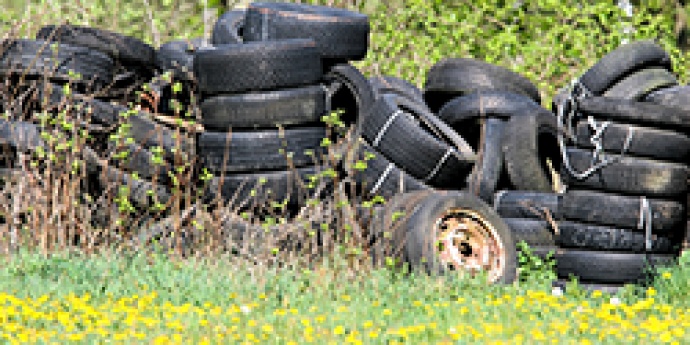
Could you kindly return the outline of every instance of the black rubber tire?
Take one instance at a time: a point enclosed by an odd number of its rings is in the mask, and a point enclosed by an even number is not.
[[[475,160],[474,153],[469,149],[460,149],[435,135],[432,131],[426,129],[417,123],[416,117],[426,120],[433,116],[419,106],[403,97],[392,94],[387,94],[379,98],[365,118],[362,128],[362,135],[370,145],[380,152],[388,159],[413,176],[434,187],[462,188]],[[441,122],[437,128],[441,128],[444,135],[448,133],[455,135],[451,128]],[[390,123],[384,133],[380,133],[386,123]],[[388,120],[395,114],[403,114],[390,121]]]
[[[467,189],[472,194],[477,196],[485,202],[490,203],[493,201],[495,191],[504,168],[504,156],[501,150],[505,128],[504,120],[493,118],[482,119],[483,124],[480,125],[481,137],[477,146],[482,146],[477,150],[479,157],[471,173],[468,178]]]
[[[425,103],[422,91],[409,81],[397,77],[385,75],[377,75],[368,79],[377,97],[381,94],[392,93],[407,97],[411,100],[425,104]]]
[[[150,67],[155,66],[155,49],[151,46],[140,40],[133,37],[123,35],[118,33],[96,28],[64,24],[66,25],[48,25],[41,28],[36,35],[36,39],[43,39],[85,47],[102,52],[112,57],[112,58],[125,64],[132,64]]]
[[[496,193],[493,202],[494,209],[504,218],[527,218],[532,219],[545,217],[545,212],[555,219],[561,218],[561,207],[563,194],[539,192],[527,191],[521,191],[503,190]]]
[[[523,241],[531,248],[540,247],[556,247],[556,237],[551,227],[547,221],[537,219],[521,218],[504,218],[503,219],[510,228],[512,233],[513,238],[516,243]]]
[[[683,85],[661,89],[654,92],[645,97],[644,101],[663,105],[674,108],[679,108],[690,112],[690,85]]]
[[[326,153],[326,148],[319,145],[326,134],[326,127],[306,127],[300,128],[241,131],[232,131],[228,133],[207,131],[199,135],[197,154],[202,165],[215,173],[226,172],[231,173],[274,170],[286,170],[289,166],[300,167],[317,164]],[[307,151],[311,151],[314,155],[308,155]],[[288,155],[293,156],[288,159]]]
[[[567,221],[556,221],[557,231],[549,221],[535,219],[513,218],[504,218],[505,222],[513,229],[513,236],[516,242],[523,240],[531,247],[552,247],[559,246],[563,248],[615,251],[643,252],[645,248],[644,231],[624,228],[617,228]],[[653,234],[652,239],[650,253],[657,253],[668,254],[677,253],[680,245],[678,236],[670,237]]]
[[[190,40],[174,40],[161,45],[156,54],[156,67],[162,71],[172,70],[176,72],[174,76],[178,78],[183,77],[187,74],[193,75],[193,67],[194,53],[198,50],[208,45],[204,38],[194,38]],[[188,79],[192,78],[184,78]]]
[[[202,122],[206,130],[225,131],[231,128],[247,128],[268,127],[312,123],[318,123],[325,112],[326,92],[323,87],[318,85],[297,88],[268,91],[261,91],[238,94],[220,95],[208,98],[200,104],[202,115]]]
[[[428,71],[424,88],[424,98],[431,109],[436,112],[446,103],[456,97],[480,91],[503,91],[524,94],[540,105],[541,101],[540,92],[530,80],[519,74],[502,66],[492,64],[479,60],[467,58],[445,58],[438,62]]]
[[[160,164],[155,162],[153,153],[137,144],[133,143],[125,146],[119,151],[123,151],[127,152],[127,157],[123,160],[118,159],[114,161],[114,165],[119,169],[125,172],[137,174],[139,178],[152,181],[155,177],[157,182],[160,184],[169,185],[171,177],[169,174],[174,172],[171,167],[165,160]]]
[[[344,169],[356,184],[357,191],[356,195],[366,198],[372,198],[378,195],[383,197],[387,200],[398,194],[419,190],[430,189],[430,187],[400,169],[375,150],[360,138],[353,150],[353,158],[345,160]],[[362,166],[363,162],[365,165],[364,169],[357,169],[356,166]]]
[[[690,112],[679,108],[646,102],[638,102],[634,101],[613,99],[602,97],[592,97],[579,100],[576,109],[584,115],[591,115],[598,119],[617,121],[623,123],[646,125],[656,128],[673,130],[681,132],[690,132]]]
[[[554,175],[549,169],[547,161],[551,161],[552,167],[558,174],[561,170],[561,155],[558,143],[558,127],[556,117],[549,111],[543,109],[524,116],[513,117],[506,122],[502,148],[507,172],[515,189],[548,192],[556,191],[557,185]]]
[[[11,121],[3,119],[0,119],[0,146],[9,146],[20,152],[28,153],[40,148],[46,148],[45,142],[43,141],[39,127],[32,123],[20,121]]]
[[[314,41],[306,39],[292,39],[290,40],[255,42],[219,46],[214,49],[197,51],[194,58],[194,71],[200,91],[204,94],[230,93],[276,89],[313,84],[320,80],[323,74],[320,57]]]
[[[640,220],[641,197],[635,196],[627,196],[588,191],[578,191],[574,190],[566,192],[562,197],[558,216],[564,219],[584,222],[590,224],[628,228],[638,228]],[[655,234],[668,234],[677,232],[685,226],[685,219],[686,209],[683,204],[675,201],[652,199],[648,199],[652,215],[652,228]]]
[[[113,60],[105,54],[88,48],[66,44],[55,44],[56,51],[52,50],[50,42],[39,40],[19,39],[0,42],[0,75],[14,74],[19,75],[24,74],[33,78],[47,76],[52,81],[66,82],[70,80],[69,72],[71,71],[80,75],[83,82],[94,82],[98,87],[112,80],[114,68]]]
[[[624,78],[605,91],[603,94],[604,97],[633,100],[639,101],[645,98],[649,94],[654,91],[660,89],[678,85],[677,79],[668,69],[661,67],[652,67],[637,71]]]
[[[406,213],[410,217],[402,219],[400,227],[404,234],[404,252],[406,261],[413,267],[422,267],[428,272],[433,274],[440,273],[448,273],[449,269],[441,264],[436,253],[437,237],[433,230],[436,223],[449,211],[456,209],[472,211],[490,225],[495,231],[494,235],[502,246],[503,267],[497,281],[508,285],[516,280],[517,272],[517,253],[512,233],[509,227],[491,207],[473,195],[458,191],[439,191],[429,194],[421,200],[413,203]]]
[[[671,264],[676,261],[677,255],[661,254],[647,254],[619,252],[578,250],[570,249],[560,249],[555,254],[557,273],[560,278],[568,278],[572,275],[583,281],[606,283],[632,283],[644,281],[649,275],[645,268],[649,264],[655,267]]]
[[[374,103],[375,96],[371,86],[360,70],[349,64],[336,64],[330,68],[324,76],[324,81],[327,87],[326,102],[326,111],[329,112],[341,109],[345,112],[339,118],[348,126],[354,124],[357,126],[361,126],[363,116],[369,112]],[[361,133],[361,128],[357,127],[355,137]]]
[[[194,146],[194,141],[180,133],[178,138],[176,131],[164,125],[158,124],[149,117],[147,113],[141,112],[127,117],[127,122],[132,125],[128,133],[137,143],[146,149],[150,149],[157,146],[162,148],[164,156],[168,161],[173,161],[176,154],[182,154],[187,155],[191,160],[190,154],[193,150]]]
[[[588,249],[592,250],[613,251],[645,252],[645,238],[644,231],[633,229],[608,227],[582,223],[563,221],[558,223],[558,229],[557,244],[563,248]],[[679,252],[681,245],[678,235],[668,236],[652,234],[651,246],[648,253],[663,254],[674,254]]]
[[[129,190],[129,198],[136,207],[141,210],[146,210],[155,206],[157,202],[161,204],[166,204],[172,196],[167,187],[159,183],[155,184],[150,181],[132,177],[133,175],[125,172],[113,166],[108,166],[100,169],[99,176],[99,180],[103,188],[113,188],[117,189],[116,185],[123,186],[128,186]]]
[[[346,60],[361,60],[367,54],[370,28],[368,16],[355,12],[338,8],[305,4],[287,3],[254,2],[247,7],[243,37],[245,41],[258,41],[279,40],[295,38],[309,38],[315,41],[322,57],[327,59]]]
[[[211,202],[217,198],[230,203],[233,208],[244,209],[259,205],[265,205],[272,201],[279,202],[288,201],[288,205],[297,206],[303,206],[308,194],[314,191],[306,186],[311,176],[317,176],[321,169],[314,167],[305,167],[299,169],[287,171],[257,172],[249,174],[233,174],[222,177],[213,177],[205,190],[205,199]]]
[[[454,127],[458,124],[464,121],[472,118],[487,117],[496,117],[504,119],[508,119],[519,114],[527,114],[531,112],[542,111],[540,105],[524,95],[520,94],[503,91],[480,91],[468,95],[457,97],[447,103],[439,110],[438,115],[442,120]]]
[[[604,56],[580,77],[580,82],[591,92],[595,95],[599,95],[620,80],[634,72],[647,67],[661,67],[671,70],[671,59],[668,53],[660,46],[652,40],[638,40],[618,47]]]
[[[642,157],[680,163],[685,163],[690,161],[690,136],[673,131],[618,123],[610,121],[600,138],[601,147],[605,152],[616,153],[620,154],[625,146],[626,141],[631,130],[633,132],[632,137],[626,151],[627,155]],[[592,141],[595,132],[586,120],[579,120],[575,128],[576,145],[583,148],[592,149],[595,147]]]
[[[616,159],[616,161],[601,168],[584,179],[576,179],[568,173],[563,174],[567,185],[578,188],[583,188],[632,195],[645,195],[649,197],[666,197],[675,198],[687,192],[687,167],[682,164],[663,162],[647,159],[608,154],[605,159]],[[593,152],[574,148],[566,148],[567,153],[571,166],[577,171],[584,171],[589,168],[593,159]]]
[[[243,42],[243,37],[246,11],[243,9],[235,9],[223,13],[217,20],[212,30],[211,37],[211,43],[215,46],[227,44],[235,44]]]

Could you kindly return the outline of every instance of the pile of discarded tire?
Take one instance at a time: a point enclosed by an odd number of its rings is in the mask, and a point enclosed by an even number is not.
[[[87,192],[108,206],[105,193],[127,185],[133,206],[140,211],[175,201],[182,194],[192,206],[179,217],[187,222],[203,203],[262,218],[279,209],[293,218],[311,199],[328,198],[343,190],[353,204],[384,199],[386,204],[369,209],[361,223],[372,258],[379,264],[394,259],[429,272],[486,271],[491,282],[511,283],[517,276],[517,242],[523,241],[541,255],[554,252],[560,279],[577,278],[584,283],[619,284],[644,281],[647,265],[671,262],[679,255],[687,223],[687,164],[690,147],[690,88],[678,85],[667,53],[652,41],[632,42],[608,54],[556,97],[552,109],[543,108],[540,91],[530,80],[506,68],[470,58],[444,58],[429,69],[423,89],[395,76],[365,76],[349,62],[363,59],[368,51],[369,21],[365,15],[343,9],[302,4],[252,2],[246,9],[225,12],[214,26],[211,39],[173,40],[156,49],[137,39],[98,29],[68,25],[43,27],[35,40],[12,40],[1,43],[0,73],[12,89],[0,90],[2,110],[12,116],[0,124],[0,139],[18,153],[35,151],[45,146],[41,132],[60,132],[65,139],[75,134],[36,113],[74,120],[91,134],[81,153],[89,175],[100,183]],[[165,238],[175,220],[152,215],[138,226],[145,238]],[[267,231],[235,217],[220,223],[221,233],[237,238]],[[117,219],[117,207],[110,204],[100,225]],[[322,179],[327,170],[343,179]],[[1,159],[8,168],[16,161]]]
[[[564,163],[562,173],[566,183],[561,193],[535,193],[531,191],[502,191],[496,195],[494,206],[514,231],[515,235],[542,252],[554,249],[558,274],[561,278],[578,277],[581,281],[604,284],[617,284],[642,281],[647,275],[647,264],[655,265],[673,261],[681,251],[686,231],[687,167],[690,139],[687,134],[690,113],[682,105],[684,96],[670,67],[670,57],[661,47],[649,41],[638,41],[620,47],[606,55],[556,98],[554,107],[559,126],[559,141]]]

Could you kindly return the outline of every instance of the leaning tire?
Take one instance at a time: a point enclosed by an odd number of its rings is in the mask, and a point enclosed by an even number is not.
[[[394,163],[413,176],[433,186],[456,188],[464,186],[464,178],[470,171],[475,159],[474,154],[469,146],[465,142],[462,148],[435,135],[418,124],[412,114],[417,116],[428,123],[433,120],[433,115],[414,103],[400,96],[392,94],[387,94],[378,99],[364,120],[362,134],[369,144],[380,152]],[[430,124],[441,129],[442,133],[452,137],[459,137],[451,128],[440,122]]]
[[[516,189],[549,192],[556,191],[558,183],[553,173],[561,170],[561,156],[558,144],[558,128],[556,117],[545,109],[523,116],[514,116],[506,124],[502,149],[504,156],[506,168],[512,184]],[[551,171],[548,165],[548,161],[552,163]]]
[[[670,70],[671,66],[671,60],[669,55],[661,46],[650,40],[641,40],[620,46],[603,57],[593,66],[581,76],[580,81],[587,89],[596,95],[599,95],[618,81],[633,72],[648,67],[662,67]]]
[[[633,100],[641,100],[653,91],[664,88],[674,86],[678,84],[676,77],[667,69],[660,67],[654,67],[641,70],[626,77],[614,85],[603,93],[604,97]]]
[[[424,98],[431,109],[436,112],[446,103],[455,97],[482,91],[504,91],[522,94],[526,95],[537,103],[541,103],[541,97],[538,89],[531,81],[523,76],[504,67],[473,59],[459,58],[446,58],[435,64],[428,72],[424,89]]]

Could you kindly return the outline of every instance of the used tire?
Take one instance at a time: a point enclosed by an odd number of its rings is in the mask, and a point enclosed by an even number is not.
[[[367,144],[361,139],[353,150],[354,152],[352,159],[346,159],[344,169],[357,185],[357,194],[367,198],[371,198],[377,195],[383,196],[387,200],[397,194],[418,190],[430,189],[430,187],[400,169]]]
[[[592,97],[579,100],[577,104],[577,110],[584,115],[591,115],[598,119],[607,120],[611,120],[623,123],[646,125],[661,129],[667,129],[682,132],[688,132],[690,129],[690,112],[682,109],[663,105],[646,102],[639,102],[627,100],[612,99],[603,97]]]
[[[596,251],[567,249],[560,249],[555,254],[558,277],[568,278],[572,275],[584,281],[607,283],[628,283],[641,282],[650,276],[646,269],[671,264],[676,260],[676,255],[662,254],[646,254],[604,251]]]
[[[445,272],[464,269],[469,261],[477,260],[485,265],[490,261],[489,281],[508,284],[515,281],[517,272],[517,254],[514,241],[509,227],[488,205],[472,195],[461,192],[434,192],[419,203],[411,213],[410,217],[403,223],[406,235],[405,248],[406,258],[412,266],[422,266],[432,273]],[[468,233],[468,228],[474,228]],[[475,226],[470,226],[468,222]]]
[[[540,218],[545,217],[545,212],[548,212],[550,216],[556,219],[561,218],[561,207],[563,194],[539,192],[527,191],[521,191],[503,190],[496,193],[493,203],[494,208],[503,218]]]
[[[459,191],[435,192],[415,191],[401,203],[396,206],[392,213],[386,212],[389,216],[403,212],[403,217],[394,221],[392,226],[383,228],[394,232],[392,241],[403,249],[401,257],[413,267],[421,268],[432,274],[443,273],[447,274],[453,271],[462,271],[476,263],[483,270],[488,270],[489,282],[511,284],[517,277],[517,255],[514,241],[509,226],[489,206],[473,195]]]
[[[377,75],[368,79],[377,96],[382,94],[393,93],[406,97],[416,102],[425,103],[423,95],[420,89],[410,82],[406,80],[397,77],[384,75]]]
[[[245,209],[267,204],[271,201],[280,202],[288,201],[288,205],[303,205],[308,196],[313,190],[308,185],[311,176],[317,176],[320,170],[315,167],[305,167],[300,169],[285,171],[257,172],[246,174],[233,174],[222,177],[213,177],[205,190],[205,199],[212,201],[217,198],[230,203],[233,208]]]
[[[641,198],[636,196],[627,196],[588,191],[569,191],[562,196],[560,207],[559,216],[565,219],[585,222],[591,224],[628,228],[637,228],[640,224]],[[653,199],[648,199],[652,217],[652,228],[655,234],[667,234],[676,232],[684,226],[686,209],[684,205],[676,201]]]
[[[253,2],[247,8],[243,37],[247,41],[257,41],[280,40],[296,38],[309,38],[315,41],[322,57],[329,59],[344,60],[361,60],[367,53],[370,28],[368,16],[358,13],[338,8],[305,4],[285,3]]]
[[[336,64],[330,68],[324,77],[324,81],[327,87],[326,102],[326,111],[329,112],[343,109],[344,113],[340,117],[346,126],[355,125],[360,126],[363,121],[362,117],[369,112],[374,103],[375,96],[371,86],[360,70],[349,64]],[[361,132],[361,128],[357,128],[355,135],[356,138]]]
[[[516,242],[523,241],[531,247],[556,247],[595,250],[645,252],[645,240],[643,231],[624,228],[617,228],[567,221],[557,221],[555,229],[552,223],[544,220],[516,218],[508,218],[504,221],[511,227]],[[671,237],[654,234],[651,241],[650,253],[657,253],[666,254],[678,252],[679,244],[677,235]]]
[[[123,63],[152,67],[155,63],[155,48],[136,38],[105,30],[89,27],[66,24],[57,26],[53,25],[48,25],[41,28],[37,34],[36,38],[85,47],[102,52]]]
[[[667,197],[674,198],[687,192],[687,169],[685,165],[631,157],[607,154],[604,159],[615,159],[615,161],[602,167],[595,172],[582,179],[575,178],[569,173],[564,174],[568,185],[578,188],[583,188],[632,195],[645,195],[651,197]],[[577,171],[584,171],[591,166],[593,159],[593,153],[588,151],[574,148],[567,148],[566,150],[571,166]]]
[[[661,89],[654,92],[645,97],[644,101],[663,105],[674,108],[679,108],[690,112],[690,85],[682,85],[680,86],[670,87]]]
[[[432,114],[405,98],[392,94],[381,96],[364,119],[362,134],[369,144],[380,152],[394,163],[413,176],[432,186],[438,187],[461,188],[465,183],[464,179],[470,171],[475,160],[474,154],[466,143],[463,149],[435,135],[433,131],[426,129],[419,124],[413,114],[423,121],[431,120]],[[447,125],[440,123],[432,123],[432,127],[441,128],[443,135],[458,136]]]
[[[452,126],[457,127],[456,125],[468,119],[484,117],[495,117],[503,119],[508,119],[515,115],[526,114],[532,112],[543,111],[540,105],[524,95],[505,91],[480,91],[468,95],[457,97],[447,103],[439,110],[438,115],[441,119]]]
[[[513,185],[516,189],[549,192],[555,191],[560,182],[555,180],[560,178],[554,175],[561,171],[561,155],[558,143],[558,128],[556,116],[544,109],[526,115],[513,117],[506,122],[502,148],[507,172]],[[549,160],[553,166],[549,168]]]
[[[306,127],[280,130],[232,131],[228,133],[222,132],[205,132],[200,134],[198,140],[198,155],[202,164],[212,172],[226,172],[230,173],[275,170],[284,170],[290,166],[301,167],[318,163],[327,150],[319,144],[326,135],[326,129],[322,127]]]
[[[238,94],[227,94],[210,97],[201,102],[202,122],[205,128],[209,130],[224,131],[233,128],[271,127],[287,125],[318,123],[325,112],[326,93],[323,86],[311,86],[271,91],[261,91]]]
[[[75,73],[81,76],[81,81],[85,83],[94,82],[99,87],[112,80],[114,68],[113,60],[103,53],[84,47],[65,44],[57,44],[53,47],[49,41],[37,40],[19,39],[5,41],[0,44],[1,53],[0,58],[0,74],[7,76],[11,74],[31,76],[35,78],[45,76],[52,81],[66,82],[71,80],[70,73]]]
[[[633,73],[618,82],[604,92],[602,96],[612,98],[634,100],[641,100],[653,91],[664,88],[677,85],[678,83],[677,79],[668,69],[660,67],[651,67]]]
[[[186,80],[191,78],[186,75],[193,75],[193,65],[194,53],[199,49],[203,47],[207,44],[203,38],[196,38],[189,40],[176,40],[165,43],[158,50],[156,56],[156,67],[163,71],[171,70],[175,71],[175,77]]]
[[[538,89],[529,79],[504,67],[479,60],[464,58],[445,58],[434,65],[428,72],[424,88],[424,98],[431,109],[436,112],[446,103],[456,97],[480,91],[504,91],[522,94],[526,95],[537,103],[541,103],[541,97]]]
[[[517,218],[503,218],[506,224],[510,227],[513,238],[517,244],[521,241],[523,241],[531,248],[552,248],[556,247],[556,237],[551,227],[547,221],[537,219]]]
[[[477,144],[478,160],[475,164],[472,172],[468,178],[468,185],[467,190],[484,201],[491,203],[504,167],[504,157],[501,148],[503,144],[503,140],[505,125],[504,120],[493,118],[488,118],[483,120],[483,124],[480,124],[481,138]]]
[[[580,77],[580,82],[590,91],[596,95],[601,95],[604,91],[623,78],[634,72],[647,67],[662,67],[670,70],[671,66],[671,60],[669,54],[660,46],[652,40],[640,40],[625,44],[620,46],[603,57]]]
[[[214,45],[235,44],[243,42],[243,38],[245,19],[245,9],[238,9],[236,10],[231,10],[226,12],[220,16],[214,25],[211,35],[211,43]]]
[[[194,58],[194,72],[201,92],[205,94],[232,93],[276,89],[313,84],[320,80],[323,74],[320,57],[314,41],[306,39],[292,39],[288,40],[255,42],[219,46],[214,49],[197,51]]]
[[[629,136],[631,137],[625,153],[632,156],[649,158],[680,163],[687,163],[690,159],[690,137],[674,131],[624,124],[616,122],[609,122],[599,138],[594,137],[596,132],[587,120],[579,120],[575,128],[576,146],[584,148],[593,149],[596,142],[600,143],[603,151],[613,153],[622,153]]]

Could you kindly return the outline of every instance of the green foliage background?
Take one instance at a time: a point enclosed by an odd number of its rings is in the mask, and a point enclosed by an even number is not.
[[[689,9],[674,0],[635,1],[634,14],[631,19],[612,1],[536,0],[532,1],[474,0],[310,0],[306,2],[356,9],[370,16],[372,27],[370,51],[365,61],[354,63],[369,75],[378,73],[400,76],[422,87],[427,69],[444,57],[473,57],[504,66],[523,74],[537,83],[544,96],[544,105],[548,105],[555,91],[583,72],[603,55],[616,47],[625,39],[655,39],[672,54],[675,70],[682,82],[687,82],[688,52],[678,48],[685,44],[685,18]],[[151,44],[158,45],[172,39],[188,38],[210,34],[213,23],[222,11],[237,6],[246,6],[247,0],[195,0],[110,0],[76,1],[70,0],[34,1],[2,0],[0,15],[2,35],[31,36],[41,25],[64,21],[101,27],[140,37]],[[634,32],[627,37],[623,30],[626,25],[632,25]]]

